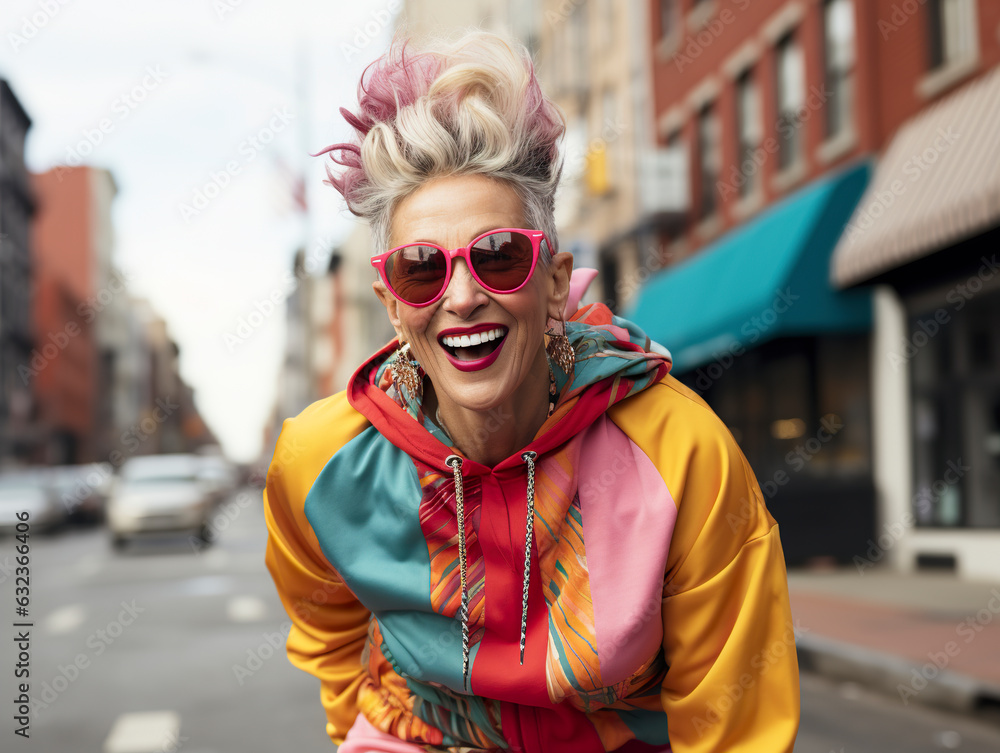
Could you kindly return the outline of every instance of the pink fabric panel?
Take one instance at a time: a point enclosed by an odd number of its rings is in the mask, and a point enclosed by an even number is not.
[[[601,416],[586,431],[581,444],[579,488],[586,555],[595,620],[597,648],[603,684],[607,686],[626,680],[648,659],[658,651],[662,641],[661,598],[668,551],[676,517],[676,506],[658,471],[649,458],[606,416]]]
[[[344,743],[339,746],[338,753],[425,753],[425,749],[421,746],[406,742],[379,730],[372,725],[363,714],[359,713],[354,724],[345,737]]]

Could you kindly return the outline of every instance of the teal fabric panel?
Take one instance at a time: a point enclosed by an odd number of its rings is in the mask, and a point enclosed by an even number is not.
[[[634,307],[625,315],[673,354],[673,373],[681,373],[715,359],[720,355],[751,348],[779,336],[870,330],[873,316],[870,290],[834,291],[829,280],[830,257],[871,176],[871,162],[865,161],[818,180],[767,209],[714,244],[654,277],[640,292]]]
[[[421,498],[421,488],[414,462],[401,450],[393,445],[373,427],[369,427],[337,452],[317,477],[305,501],[305,513],[316,534],[323,553],[351,589],[368,609],[377,614],[387,610],[405,610],[430,611],[430,563],[426,544],[419,522],[418,508]]]
[[[403,676],[425,682],[435,682],[460,691],[463,687],[462,668],[462,631],[460,619],[444,616],[434,612],[402,611],[386,611],[378,614],[385,647],[391,653],[394,669]],[[475,654],[479,647],[478,643],[470,647],[470,677]]]
[[[305,512],[327,559],[365,606],[373,612],[379,623],[384,641],[381,649],[396,670],[409,680],[439,683],[458,690],[462,689],[462,658],[461,621],[432,611],[430,597],[431,570],[426,541],[419,523],[421,488],[416,467],[411,458],[371,426],[342,448],[328,463],[318,477],[306,498]],[[476,651],[470,653],[470,666]]]
[[[653,745],[669,745],[668,716],[662,712],[639,709],[633,710],[615,710],[615,712],[632,732],[638,740]]]

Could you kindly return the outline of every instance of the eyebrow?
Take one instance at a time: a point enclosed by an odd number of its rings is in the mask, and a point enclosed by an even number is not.
[[[470,239],[469,243],[483,235],[491,231],[500,229],[508,226],[496,226],[488,225],[472,235]],[[438,246],[444,247],[444,245],[435,241],[427,239],[419,239],[399,245],[428,244],[432,244]]]

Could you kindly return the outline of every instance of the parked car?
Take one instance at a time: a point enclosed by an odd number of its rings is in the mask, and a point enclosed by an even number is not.
[[[16,533],[19,512],[28,512],[29,533],[47,532],[54,529],[64,522],[66,517],[53,492],[51,485],[47,483],[44,472],[40,469],[10,471],[0,473],[0,533]]]
[[[206,544],[210,543],[208,523],[214,507],[216,496],[213,486],[202,477],[203,459],[194,454],[166,454],[130,458],[122,465],[119,476],[114,483],[108,505],[107,520],[114,548],[123,548],[130,539],[151,533],[174,532],[196,535]]]
[[[113,468],[110,463],[93,463],[82,465],[60,466],[49,469],[46,475],[49,484],[65,515],[73,522],[96,523],[104,519],[107,502],[113,477]]]
[[[236,490],[239,481],[237,473],[232,463],[221,455],[200,455],[201,465],[200,478],[208,485],[217,501],[221,502]]]

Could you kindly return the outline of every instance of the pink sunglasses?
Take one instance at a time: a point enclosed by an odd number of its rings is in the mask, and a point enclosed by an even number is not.
[[[487,291],[500,294],[513,293],[525,285],[532,275],[537,263],[542,242],[548,244],[545,234],[539,231],[513,228],[498,228],[479,235],[465,247],[449,250],[432,243],[413,243],[397,247],[370,259],[385,285],[398,300],[410,306],[419,307],[431,305],[442,297],[450,281],[454,258],[462,257],[476,281]]]

